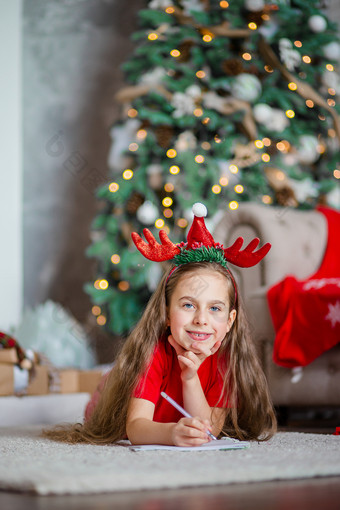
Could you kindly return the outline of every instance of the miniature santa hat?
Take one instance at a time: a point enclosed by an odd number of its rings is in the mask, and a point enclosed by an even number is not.
[[[259,249],[255,251],[259,243],[259,238],[254,238],[242,251],[241,249],[244,241],[242,237],[237,238],[233,245],[225,249],[221,244],[215,242],[212,235],[208,230],[205,224],[204,218],[207,214],[207,210],[204,204],[200,203],[194,203],[192,210],[195,216],[187,236],[187,242],[178,244],[172,243],[164,230],[160,230],[159,235],[161,244],[158,243],[152,234],[147,228],[143,230],[146,242],[135,232],[131,234],[133,242],[145,258],[154,261],[162,261],[171,260],[177,266],[186,263],[204,261],[215,261],[226,267],[228,262],[241,267],[250,267],[255,265],[262,260],[271,248],[271,244],[267,243]]]

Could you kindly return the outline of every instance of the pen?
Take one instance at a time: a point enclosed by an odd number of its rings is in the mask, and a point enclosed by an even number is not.
[[[182,414],[186,417],[191,418],[193,417],[183,408],[175,401],[169,396],[164,392],[161,392],[161,396],[165,399]],[[216,440],[218,439],[208,430],[206,430],[206,432],[210,437],[211,439]]]

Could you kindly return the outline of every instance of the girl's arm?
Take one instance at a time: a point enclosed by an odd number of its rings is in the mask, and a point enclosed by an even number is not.
[[[198,446],[211,440],[205,431],[210,424],[198,418],[181,418],[178,423],[159,423],[153,421],[155,405],[151,402],[147,400],[138,398],[131,398],[127,417],[126,430],[127,435],[132,444],[158,444],[182,446]]]

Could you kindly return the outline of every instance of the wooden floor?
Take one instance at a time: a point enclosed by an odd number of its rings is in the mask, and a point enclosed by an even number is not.
[[[37,496],[33,494],[28,494],[0,491],[0,510],[7,510],[119,510],[262,510],[340,510],[340,476],[335,477],[319,478],[301,480],[253,483],[208,487],[151,491],[126,492],[95,495],[55,496]],[[326,425],[325,416],[321,416],[320,422],[313,420],[313,426],[306,426],[306,422],[295,415],[285,426],[281,426],[279,430],[318,433],[331,433],[335,431],[334,424],[340,425],[338,416]]]
[[[204,488],[137,492],[133,493],[117,493],[88,496],[39,496],[4,492],[0,492],[0,509],[5,510],[85,510],[93,509],[104,510],[218,510],[226,509],[231,510],[340,510],[340,476],[331,478],[324,478],[303,480],[241,484]]]

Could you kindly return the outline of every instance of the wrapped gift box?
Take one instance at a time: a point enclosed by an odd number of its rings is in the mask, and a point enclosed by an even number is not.
[[[17,364],[19,361],[16,349],[14,348],[2,348],[4,349],[0,349],[0,364],[4,363],[9,364]]]
[[[96,389],[104,373],[100,370],[87,370],[67,369],[63,369],[59,371],[60,381],[60,393],[74,393],[81,392],[88,393],[92,394]]]
[[[14,369],[13,365],[7,364],[1,364],[0,367],[0,396],[4,396],[13,395],[14,393]]]
[[[35,365],[34,372],[30,378],[27,388],[26,395],[44,395],[49,393],[49,369],[45,366]]]
[[[79,371],[75,369],[63,369],[59,371],[60,383],[60,387],[59,391],[64,394],[67,393],[76,393],[80,390],[78,390],[79,386]]]

